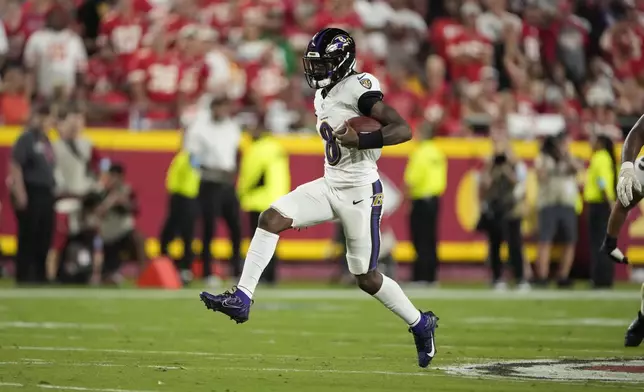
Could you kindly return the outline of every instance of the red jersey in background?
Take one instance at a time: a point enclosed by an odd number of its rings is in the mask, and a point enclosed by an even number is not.
[[[448,43],[452,41],[463,32],[463,25],[453,18],[439,18],[431,25],[429,41],[435,49],[437,54],[445,59],[448,59],[446,48]]]
[[[171,107],[176,103],[179,90],[179,85],[181,74],[181,63],[178,56],[175,51],[170,51],[160,54],[145,48],[135,54],[130,65],[130,70],[128,78],[131,83],[143,83],[147,98],[150,104],[146,117],[153,119],[165,119],[173,117],[175,114]]]
[[[123,75],[134,54],[141,48],[142,41],[147,29],[146,23],[143,16],[135,14],[129,16],[115,12],[111,12],[106,15],[99,28],[98,44],[101,46],[110,45],[114,52],[117,58],[118,64],[122,71],[115,74],[117,75]]]
[[[210,74],[209,68],[202,57],[195,59],[187,59],[183,61],[180,79],[179,90],[183,95],[187,99],[188,103],[194,103],[205,91]]]
[[[491,53],[493,49],[491,43],[481,35],[474,31],[463,30],[459,35],[447,43],[446,50],[448,57],[448,64],[449,70],[452,80],[465,79],[471,82],[480,81],[482,68],[486,65],[481,57],[486,53]]]

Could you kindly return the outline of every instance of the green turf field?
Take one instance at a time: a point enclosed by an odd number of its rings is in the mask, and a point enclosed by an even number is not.
[[[221,315],[207,311],[198,298],[198,290],[167,292],[124,289],[0,289],[0,391],[32,391],[55,390],[121,392],[144,391],[222,391],[366,391],[496,391],[644,391],[644,360],[627,362],[644,357],[644,348],[624,349],[623,333],[639,305],[639,290],[634,286],[611,292],[567,291],[538,291],[527,293],[496,293],[481,289],[409,290],[409,294],[420,308],[434,310],[440,318],[437,340],[438,353],[430,369],[417,369],[412,337],[398,319],[364,293],[349,289],[259,289],[249,323],[238,326]],[[541,360],[545,363],[521,363],[510,366],[489,364],[515,360]],[[560,377],[561,381],[548,381],[534,377]],[[611,361],[587,363],[579,360],[607,359]],[[588,377],[615,381],[587,381]],[[552,365],[552,360],[567,359]]]

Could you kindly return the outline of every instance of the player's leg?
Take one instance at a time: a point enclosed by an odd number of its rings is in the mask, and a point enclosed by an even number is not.
[[[641,291],[641,300],[640,309],[638,312],[637,316],[634,320],[630,325],[626,333],[625,338],[625,347],[635,347],[639,346],[644,339],[644,284],[642,284]]]
[[[551,250],[552,240],[553,240],[557,230],[556,209],[551,206],[541,208],[538,212],[538,227],[539,231],[538,235],[539,239],[538,248],[538,252],[535,269],[535,278],[534,282],[537,287],[542,287],[547,286],[548,282]]]
[[[381,181],[377,181],[371,185],[343,190],[334,190],[332,198],[332,204],[342,223],[346,237],[347,259],[349,270],[355,277],[360,288],[377,299],[386,307],[406,322],[414,336],[417,350],[419,366],[424,367],[428,366],[436,352],[434,342],[434,332],[438,319],[432,312],[422,313],[415,307],[397,283],[377,270],[378,258],[381,244],[380,231],[383,197]]]
[[[273,203],[271,207],[260,214],[258,225],[250,244],[240,279],[236,290],[219,295],[214,295],[204,292],[199,295],[208,308],[226,314],[239,323],[247,321],[253,295],[262,273],[274,255],[279,238],[279,233],[292,227],[296,228],[307,227],[334,219],[334,213],[328,201],[328,187],[325,180],[322,178],[303,185]]]
[[[240,252],[241,246],[241,231],[240,208],[239,203],[234,186],[231,184],[224,187],[222,191],[222,207],[221,214],[228,228],[231,243],[232,253],[229,262],[229,271],[232,271],[234,276],[238,277],[239,275],[237,269],[239,264],[241,264],[241,256]]]
[[[578,234],[578,221],[576,212],[574,208],[575,207],[561,206],[557,208],[557,212],[559,223],[562,229],[562,240],[563,248],[558,275],[557,285],[561,288],[568,288],[574,284],[570,278],[570,272],[573,264]]]
[[[502,222],[496,221],[491,221],[487,230],[488,238],[488,259],[492,272],[492,284],[494,288],[501,287],[501,286],[505,287],[505,283],[503,281],[503,264],[501,258],[501,246],[503,241]]]

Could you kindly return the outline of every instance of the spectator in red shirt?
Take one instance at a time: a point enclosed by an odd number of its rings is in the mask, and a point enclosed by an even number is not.
[[[540,62],[541,57],[540,50],[541,43],[539,37],[539,26],[542,17],[540,8],[537,6],[536,2],[528,2],[524,10],[519,42],[520,51],[523,55],[529,64],[534,64]]]
[[[644,60],[642,54],[642,50],[644,47],[643,38],[638,32],[640,27],[638,22],[627,19],[618,22],[609,29],[605,31],[600,40],[600,46],[607,55],[610,60],[615,72],[615,77],[621,80],[637,78],[641,77],[644,70]]]
[[[471,2],[467,2],[462,5],[461,10],[464,28],[459,35],[447,43],[447,53],[449,60],[450,70],[450,74],[453,80],[465,79],[470,82],[474,82],[479,81],[481,74],[481,69],[485,66],[491,64],[493,51],[492,46],[489,41],[477,32],[476,27],[476,21],[481,12],[480,7],[475,3]]]
[[[577,16],[572,13],[572,0],[563,0],[558,4],[558,8],[550,10],[545,15],[546,23],[543,24],[540,30],[540,39],[542,43],[542,54],[546,64],[552,65],[560,61],[564,66],[569,77],[574,83],[578,84],[582,83],[586,75],[586,57],[585,50],[589,37],[590,27],[587,21]]]
[[[353,8],[353,1],[341,0],[326,0],[319,3],[323,3],[322,7],[316,15],[314,23],[316,31],[329,27],[333,27],[342,29],[351,33],[360,28],[362,24],[358,15]]]
[[[430,56],[426,63],[426,70],[428,85],[428,89],[422,111],[421,127],[431,127],[435,135],[440,136],[464,135],[470,132],[464,125],[461,118],[461,103],[460,98],[445,82],[445,63],[439,56]]]
[[[134,5],[134,0],[119,0],[113,11],[109,12],[101,22],[99,29],[99,33],[97,43],[104,57],[113,56],[116,58],[115,71],[114,75],[121,84],[125,81],[125,75],[127,67],[131,60],[134,53],[141,48],[141,43],[146,32],[147,26],[145,15],[136,12]]]
[[[463,27],[459,19],[459,8],[460,2],[457,0],[445,0],[444,6],[447,14],[445,17],[438,18],[432,23],[429,35],[429,40],[436,53],[437,54],[445,59],[448,59],[447,48],[447,44],[452,41],[461,34]]]
[[[172,129],[176,127],[178,118],[177,113],[177,102],[181,69],[181,63],[176,52],[169,48],[170,36],[165,30],[152,31],[150,48],[144,48],[139,50],[132,59],[128,78],[131,88],[134,107],[131,120],[132,126],[138,129]]]
[[[481,82],[474,85],[470,86],[468,93],[467,99],[464,106],[463,116],[470,119],[474,122],[479,122],[484,119],[488,119],[490,122],[494,122],[501,118],[502,110],[502,102],[498,90],[498,70],[488,66],[481,69]]]
[[[20,60],[26,42],[32,33],[44,27],[45,23],[45,16],[52,6],[54,1],[48,0],[39,0],[35,2],[26,2],[24,3],[19,0],[9,0],[7,4],[2,18],[9,43],[9,48],[8,59],[13,61]]]
[[[387,101],[405,120],[410,121],[415,117],[418,110],[417,103],[420,97],[412,92],[408,87],[408,82],[410,74],[409,69],[404,64],[399,64],[391,67],[389,72],[390,80],[386,91]]]
[[[89,60],[87,76],[86,80],[88,89],[89,109],[87,112],[87,118],[90,123],[96,123],[124,128],[128,126],[128,120],[129,97],[117,82],[117,75],[116,71],[123,72],[118,68],[120,64],[112,58],[107,58],[97,55]]]
[[[209,68],[205,61],[205,52],[206,46],[198,27],[194,25],[188,25],[179,32],[178,40],[178,47],[180,51],[182,64],[179,91],[179,112],[182,116],[186,110],[193,110],[195,105],[205,90],[209,75]]]
[[[293,17],[294,23],[285,26],[285,33],[294,51],[300,53],[305,50],[311,38],[316,33],[314,20],[316,15],[315,12],[316,9],[314,5],[308,2],[298,2],[293,8]]]
[[[196,20],[200,13],[196,0],[175,0],[171,11],[164,19],[165,30],[167,31],[173,41],[177,39],[179,34],[183,28],[189,25],[196,25],[200,21]]]

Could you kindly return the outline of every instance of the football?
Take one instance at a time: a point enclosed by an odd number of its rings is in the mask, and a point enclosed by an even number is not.
[[[364,132],[368,133],[369,132],[373,132],[378,130],[382,128],[381,123],[374,119],[366,116],[358,116],[360,117],[355,117],[348,120],[347,123],[354,129],[359,133]]]
[[[641,156],[636,159],[634,166],[635,166],[635,173],[637,178],[641,184],[644,184],[644,156]]]

